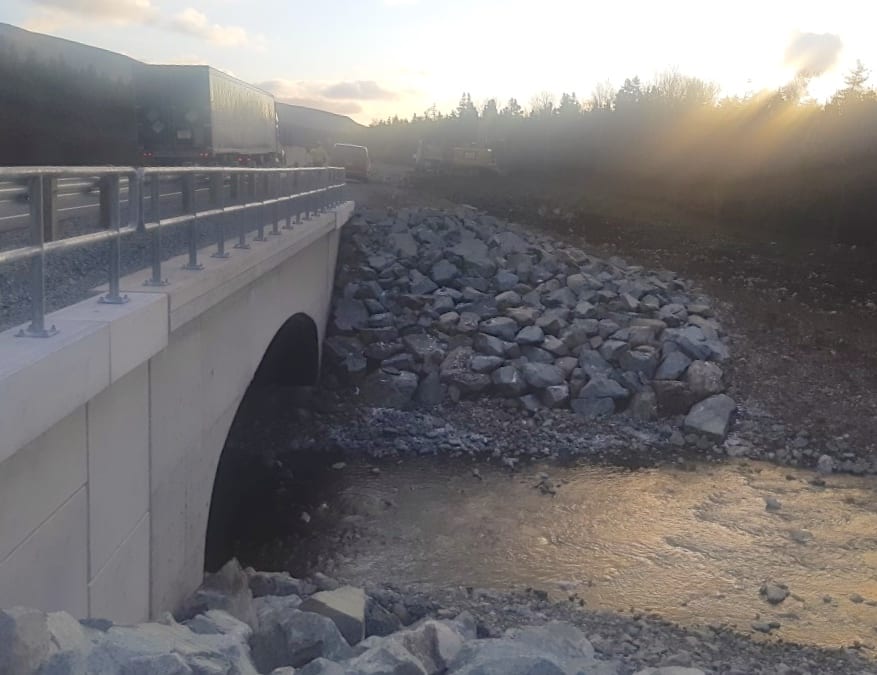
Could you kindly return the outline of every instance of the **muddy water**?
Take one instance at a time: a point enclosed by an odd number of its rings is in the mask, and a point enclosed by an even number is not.
[[[871,480],[842,476],[828,477],[826,487],[810,484],[815,474],[754,463],[632,470],[589,467],[529,467],[516,474],[479,465],[480,480],[467,465],[411,460],[397,465],[382,465],[379,474],[362,465],[327,471],[326,493],[310,495],[323,506],[314,510],[305,535],[288,541],[289,568],[301,573],[304,556],[336,559],[336,575],[355,581],[375,580],[497,588],[536,587],[563,598],[576,593],[592,609],[654,611],[666,618],[688,624],[729,624],[749,633],[753,621],[780,622],[774,637],[827,646],[877,642],[877,504]],[[792,595],[774,607],[758,595],[765,579],[787,584]],[[534,488],[543,470],[558,487],[554,496]],[[779,511],[765,508],[768,496],[782,503]]]

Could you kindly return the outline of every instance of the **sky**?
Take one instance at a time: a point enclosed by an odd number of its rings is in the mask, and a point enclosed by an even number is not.
[[[719,83],[723,95],[737,95],[785,84],[804,63],[823,73],[810,82],[810,95],[822,99],[838,88],[857,58],[877,69],[877,41],[868,34],[877,12],[862,0],[822,2],[773,0],[720,2],[677,0],[337,0],[0,0],[0,21],[122,53],[152,63],[206,63],[270,90],[283,100],[349,115],[363,124],[395,114],[404,117],[422,113],[433,104],[445,112],[454,108],[465,90],[478,105],[491,97],[503,102],[514,96],[525,108],[537,94],[573,92],[585,100],[597,83],[608,81],[617,87],[636,74],[646,81],[667,67]]]

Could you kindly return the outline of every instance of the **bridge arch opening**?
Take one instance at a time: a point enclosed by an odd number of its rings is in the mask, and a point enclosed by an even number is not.
[[[296,409],[311,392],[307,388],[317,384],[319,373],[319,334],[315,322],[307,314],[299,313],[286,320],[271,341],[237,410],[218,463],[212,491],[205,546],[205,569],[214,572],[236,553],[238,542],[245,533],[247,539],[252,539],[254,529],[264,528],[266,539],[275,525],[266,521],[266,514],[270,514],[280,469],[276,457],[288,438],[297,432]]]

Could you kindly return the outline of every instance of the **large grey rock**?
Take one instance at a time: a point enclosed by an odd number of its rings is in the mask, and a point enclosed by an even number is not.
[[[410,288],[411,293],[415,295],[429,295],[438,289],[438,285],[433,280],[427,276],[417,273],[416,278],[413,278]],[[414,271],[411,277],[415,277]]]
[[[519,235],[510,231],[502,231],[493,236],[492,241],[498,245],[501,252],[505,255],[516,253],[525,253],[530,247],[528,242]]]
[[[437,339],[430,335],[423,333],[416,333],[403,336],[402,341],[405,348],[421,363],[439,365],[444,359],[446,352]]]
[[[366,609],[366,623],[365,628],[366,636],[385,636],[394,633],[402,628],[402,623],[396,614],[386,609],[374,599],[368,599]]]
[[[497,272],[495,279],[497,288],[500,291],[505,291],[513,289],[519,282],[519,278],[516,274],[503,270]]]
[[[406,408],[410,405],[418,386],[418,378],[413,372],[401,371],[394,373],[381,369],[367,376],[361,385],[360,394],[363,400],[369,404],[381,407]]]
[[[663,306],[658,313],[658,318],[664,321],[669,327],[675,327],[683,325],[688,320],[688,315],[685,305],[675,303],[671,303]]]
[[[301,611],[314,612],[330,618],[338,627],[340,631],[350,645],[355,645],[365,637],[366,596],[362,589],[350,586],[343,586],[335,590],[320,592],[305,599],[300,606]]]
[[[497,306],[500,311],[510,308],[520,306],[522,302],[521,296],[513,290],[508,290],[498,294],[495,298]]]
[[[567,659],[593,659],[595,655],[593,646],[580,629],[573,625],[565,622],[554,621],[541,626],[533,626],[511,629],[505,635],[518,644],[528,646],[536,650],[545,651],[553,655]]]
[[[647,387],[635,393],[631,400],[629,411],[630,415],[635,419],[646,421],[657,419],[658,412],[657,396],[652,388]]]
[[[501,356],[491,356],[478,354],[472,357],[470,364],[471,369],[477,373],[488,373],[492,372],[498,368],[503,364],[504,360]]]
[[[447,285],[460,275],[460,270],[452,262],[445,260],[440,260],[431,267],[431,277],[434,282],[440,286]]]
[[[508,397],[516,397],[522,395],[527,389],[527,384],[519,370],[513,366],[504,366],[494,371],[491,378],[495,392],[501,396]]]
[[[735,401],[725,394],[719,394],[708,398],[696,404],[686,416],[684,422],[684,427],[688,431],[705,435],[716,440],[723,440],[727,434],[731,418],[736,406]]]
[[[47,622],[46,614],[34,609],[16,607],[0,611],[0,674],[35,673],[49,656],[50,637]]]
[[[221,610],[252,626],[256,619],[253,607],[253,596],[249,583],[249,577],[234,557],[215,573],[206,575],[202,584],[185,602],[181,614],[187,618],[209,610]]]
[[[537,389],[544,389],[548,387],[562,384],[566,381],[564,375],[560,368],[552,364],[542,363],[527,363],[522,366],[521,371],[524,379],[530,387]]]
[[[369,317],[368,309],[362,301],[350,298],[341,298],[335,301],[334,310],[334,325],[339,331],[346,332],[363,327],[367,324]]]
[[[510,341],[514,340],[519,328],[517,323],[513,319],[506,317],[496,317],[482,322],[479,327],[482,332],[499,338],[506,341]]]
[[[516,343],[520,345],[541,345],[545,337],[543,330],[537,326],[526,326],[520,330],[515,337]]]
[[[316,659],[299,669],[295,669],[287,667],[275,669],[270,675],[347,675],[345,668],[340,664],[321,657]]]
[[[456,657],[462,648],[466,638],[460,626],[455,622],[446,621],[426,620],[413,628],[401,631],[386,638],[380,644],[396,643],[417,659],[428,675],[439,675],[446,672],[449,665]]]
[[[567,287],[563,287],[551,292],[544,298],[543,302],[546,307],[574,307],[577,303],[578,299],[575,293]]]
[[[415,402],[421,406],[429,408],[434,407],[440,404],[444,398],[445,392],[445,387],[441,381],[439,373],[436,371],[429,373],[420,380],[416,391],[414,397]]]
[[[701,400],[709,396],[721,393],[725,389],[722,382],[723,374],[722,369],[716,364],[712,362],[702,361],[697,360],[692,362],[688,368],[685,376],[685,380],[693,395],[699,400]]]
[[[648,668],[637,671],[634,675],[705,675],[704,671],[697,668],[674,666],[664,666],[666,667],[652,668]]]
[[[450,672],[460,675],[568,675],[560,660],[538,650],[533,650],[524,645],[518,645],[509,639],[483,639],[466,643],[451,665]]]
[[[417,256],[418,250],[417,243],[413,236],[407,232],[395,232],[390,234],[388,242],[391,252],[396,255],[403,258],[408,258]]]
[[[513,319],[519,326],[524,326],[539,325],[543,318],[540,314],[540,310],[534,307],[523,306],[510,308],[504,311],[506,316]]]
[[[570,397],[569,385],[565,384],[546,387],[541,393],[541,400],[544,405],[549,408],[556,408],[564,406]]]
[[[667,355],[661,362],[654,376],[658,380],[677,380],[681,378],[689,366],[692,362],[690,358],[681,351],[674,351]]]
[[[645,377],[650,378],[653,376],[657,368],[659,360],[659,353],[654,347],[648,346],[641,346],[633,349],[629,349],[622,352],[618,359],[620,367],[627,371],[639,373],[643,373]]]
[[[504,357],[506,349],[504,342],[500,338],[482,333],[478,333],[473,338],[472,346],[475,351],[489,356],[500,357]]]
[[[658,406],[658,411],[660,416],[669,416],[685,414],[689,411],[696,402],[695,398],[686,385],[682,382],[675,380],[656,380],[652,382],[652,387],[656,395]]]
[[[615,404],[613,398],[576,398],[571,400],[570,406],[574,412],[586,419],[594,419],[611,415],[615,412]]]
[[[195,633],[187,627],[169,620],[162,624],[150,623],[131,626],[113,626],[92,636],[93,647],[87,655],[84,672],[93,675],[183,675],[198,673],[235,673],[241,675],[255,675],[256,671],[250,658],[250,647],[242,637],[247,631],[238,622],[225,632]],[[226,621],[236,621],[229,616],[227,620],[213,622],[217,629],[223,632]]]
[[[304,612],[276,601],[268,602],[269,598],[255,600],[258,624],[251,639],[253,661],[260,672],[267,672],[275,668],[285,666],[300,667],[319,656],[336,661],[348,658],[353,652],[336,625],[330,618],[311,612]]]
[[[596,350],[584,349],[579,353],[579,365],[582,369],[591,379],[600,376],[607,376],[614,370],[610,363]]]
[[[348,675],[429,675],[424,665],[397,641],[383,639],[375,646],[344,663],[344,672]]]
[[[595,374],[580,392],[579,398],[600,398],[625,399],[629,396],[629,392],[621,385],[617,382],[601,374]]]

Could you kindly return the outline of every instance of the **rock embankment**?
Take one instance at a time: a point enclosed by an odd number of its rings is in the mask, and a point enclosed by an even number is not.
[[[257,572],[232,560],[193,594],[176,617],[168,614],[156,622],[125,626],[98,619],[78,621],[64,612],[47,613],[19,607],[0,611],[0,674],[5,675],[406,675],[660,675],[836,673],[841,675],[870,672],[869,664],[853,650],[827,650],[776,643],[756,643],[721,626],[685,629],[642,614],[628,616],[587,611],[574,602],[554,603],[541,591],[499,593],[476,589],[450,589],[437,593],[375,585],[365,590],[345,585],[318,572],[305,581],[283,573]]]
[[[452,212],[427,209],[402,210],[388,214],[359,214],[345,231],[345,245],[326,346],[327,364],[342,382],[358,385],[365,400],[386,407],[429,407],[487,394],[504,400],[509,406],[529,411],[567,408],[589,422],[621,413],[641,421],[675,417],[685,433],[709,441],[720,441],[726,436],[736,405],[726,393],[722,364],[730,354],[708,299],[695,293],[688,283],[669,271],[651,271],[616,258],[604,259],[462,206]]]
[[[45,613],[20,607],[0,612],[0,671],[5,675],[244,675],[262,673],[277,675],[439,675],[444,673],[514,675],[573,675],[582,673],[612,675],[620,672],[618,661],[598,657],[593,646],[580,629],[568,622],[548,621],[539,626],[516,627],[496,636],[479,635],[479,623],[466,611],[447,618],[430,618],[427,607],[403,603],[397,594],[384,592],[379,598],[368,597],[362,589],[342,585],[320,574],[310,582],[295,579],[284,573],[263,573],[243,569],[232,560],[189,600],[187,607],[176,619],[168,615],[159,622],[122,627],[100,620],[77,621],[65,612]],[[704,675],[702,670],[691,668],[664,668],[665,675]]]

